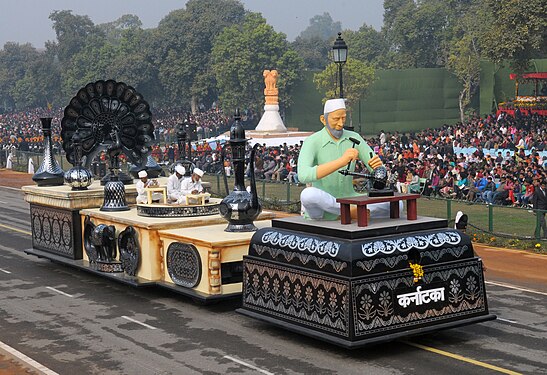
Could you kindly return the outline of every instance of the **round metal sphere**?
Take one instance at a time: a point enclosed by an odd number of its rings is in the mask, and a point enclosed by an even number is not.
[[[64,177],[66,183],[72,187],[72,190],[86,190],[88,186],[92,184],[93,180],[93,176],[91,172],[85,168],[80,166],[77,166],[70,169],[66,172]]]

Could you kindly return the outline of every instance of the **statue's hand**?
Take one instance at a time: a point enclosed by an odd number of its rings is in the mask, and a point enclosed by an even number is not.
[[[376,155],[368,161],[368,165],[373,169],[375,169],[383,165],[383,164],[380,158]]]
[[[357,160],[359,153],[357,149],[353,148],[350,148],[346,150],[342,156],[342,157],[345,161],[345,164],[349,163],[355,160]]]

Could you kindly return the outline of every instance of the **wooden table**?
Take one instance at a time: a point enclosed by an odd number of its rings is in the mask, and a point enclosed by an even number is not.
[[[411,194],[395,193],[394,196],[373,197],[361,196],[342,198],[338,198],[337,201],[341,206],[341,224],[351,224],[351,213],[350,206],[353,204],[357,205],[357,211],[358,227],[364,227],[368,226],[367,204],[379,203],[390,202],[390,218],[395,219],[400,217],[399,206],[399,201],[403,200],[407,200],[407,220],[417,220],[417,200],[420,196],[420,194]]]
[[[161,192],[163,196],[163,204],[167,204],[167,191],[165,186],[161,187],[149,187],[145,188],[145,190],[147,194],[147,203],[150,204],[153,202],[152,195],[155,192]]]
[[[200,193],[198,194],[189,194],[185,196],[186,198],[186,205],[190,205],[189,198],[191,198],[195,200],[196,201],[201,200],[201,205],[205,205],[206,203],[206,198],[207,200],[210,196],[210,194],[206,193]]]

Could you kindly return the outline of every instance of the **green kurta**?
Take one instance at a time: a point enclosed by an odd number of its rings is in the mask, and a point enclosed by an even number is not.
[[[361,195],[353,189],[353,176],[344,176],[336,171],[321,179],[317,179],[317,166],[331,161],[337,159],[342,156],[347,149],[351,148],[353,144],[348,138],[352,137],[362,142],[354,147],[359,151],[359,159],[362,160],[369,170],[373,171],[368,162],[374,154],[373,151],[359,134],[355,132],[344,130],[339,140],[335,141],[325,127],[320,131],[316,132],[305,140],[300,151],[298,162],[298,178],[301,183],[311,183],[313,187],[320,189],[337,198]],[[325,211],[324,220],[335,220],[337,216]],[[355,171],[355,162],[351,163],[350,171]],[[347,168],[345,165],[341,170]]]

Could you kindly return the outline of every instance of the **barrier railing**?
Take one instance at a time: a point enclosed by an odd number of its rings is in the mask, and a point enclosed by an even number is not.
[[[535,210],[525,208],[493,205],[489,205],[458,200],[424,196],[422,199],[418,200],[418,211],[420,215],[445,218],[452,222],[457,212],[461,211],[468,215],[470,226],[480,231],[501,237],[528,240],[542,240],[541,222],[547,211]],[[289,183],[285,181],[275,181],[257,180],[257,193],[262,203],[265,208],[295,213],[300,212],[300,193],[306,186],[302,184]],[[15,151],[13,161],[13,170],[26,172],[28,167],[28,158],[32,156],[36,170],[42,161],[42,154],[26,152]],[[205,174],[203,180],[211,184],[212,193],[218,196],[225,196],[223,178],[222,174]],[[68,170],[71,166],[63,155],[55,154],[56,159],[64,170]],[[0,150],[0,168],[4,168],[7,157],[6,150]],[[228,187],[232,189],[234,185],[233,177],[229,177]],[[129,165],[124,163],[121,170],[128,171]],[[245,183],[250,186],[250,180]]]

